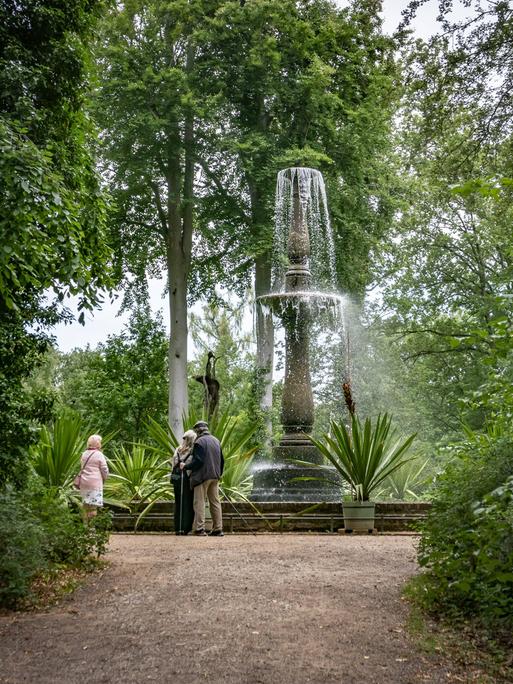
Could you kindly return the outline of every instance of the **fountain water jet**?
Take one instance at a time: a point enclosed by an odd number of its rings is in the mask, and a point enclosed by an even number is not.
[[[322,175],[317,170],[306,168],[290,168],[278,173],[276,201],[275,263],[273,269],[273,292],[257,298],[257,306],[265,307],[281,319],[285,332],[285,372],[281,416],[284,433],[279,445],[273,448],[273,463],[261,466],[255,471],[252,498],[257,501],[327,501],[340,499],[340,485],[334,471],[332,482],[326,481],[315,466],[301,466],[291,461],[298,460],[314,464],[323,462],[321,455],[308,439],[314,425],[314,405],[309,362],[310,330],[313,317],[322,312],[329,312],[341,323],[343,298],[338,295],[312,289],[313,280],[319,285],[334,290],[334,248]]]

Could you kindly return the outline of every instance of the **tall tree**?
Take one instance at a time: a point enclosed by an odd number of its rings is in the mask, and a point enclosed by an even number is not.
[[[97,116],[104,130],[105,156],[117,210],[115,221],[120,269],[125,270],[127,282],[133,274],[137,285],[143,283],[147,274],[167,271],[171,328],[169,348],[169,422],[177,434],[181,431],[183,413],[187,408],[187,299],[194,229],[194,206],[197,200],[196,174],[197,158],[206,139],[206,129],[216,105],[204,96],[205,87],[198,75],[196,63],[201,46],[194,35],[210,4],[199,0],[190,3],[135,0],[112,9],[105,25],[99,55],[99,86]]]
[[[53,373],[53,381],[58,397],[59,404],[78,412],[93,431],[104,433],[115,433],[114,440],[127,441],[142,440],[145,436],[145,422],[149,416],[161,421],[167,411],[167,336],[161,319],[153,320],[147,307],[141,307],[132,313],[129,322],[121,333],[109,336],[106,341],[99,344],[95,350],[80,349],[61,355]]]
[[[413,47],[410,39],[406,38],[407,76],[410,87],[408,97],[416,106],[424,139],[442,138],[445,132],[450,133],[462,109],[472,114],[467,121],[465,136],[468,142],[465,156],[461,154],[459,145],[446,147],[445,155],[462,165],[481,151],[509,138],[513,130],[513,108],[510,94],[513,81],[513,58],[510,50],[513,37],[513,8],[510,2],[503,0],[412,0],[405,12],[403,27],[407,28],[419,9],[428,2],[438,5],[440,28],[427,42],[417,41]],[[463,7],[467,18],[455,20],[453,11]]]
[[[368,257],[374,240],[382,234],[391,215],[389,172],[386,168],[390,122],[395,100],[392,43],[381,34],[379,12],[381,3],[371,1],[353,2],[350,9],[341,10],[330,2],[281,2],[267,0],[243,4],[236,2],[226,3],[208,20],[206,38],[209,46],[200,63],[214,75],[210,80],[212,92],[222,92],[225,125],[221,142],[224,157],[208,172],[222,178],[226,157],[232,160],[231,192],[238,195],[242,210],[234,214],[237,223],[240,215],[246,228],[246,239],[239,239],[240,264],[254,263],[254,282],[256,297],[270,291],[273,230],[273,204],[277,172],[285,166],[305,165],[323,169],[328,179],[331,209],[339,239],[337,243],[338,285],[346,291],[361,294],[369,278]],[[272,402],[271,380],[273,351],[273,330],[271,317],[257,308],[256,321],[257,343],[257,364],[261,385],[261,408],[268,413]],[[233,228],[224,211],[226,188],[219,182],[206,208],[211,212],[213,206],[223,218],[219,228],[225,228],[225,244],[232,248],[229,259],[233,260]],[[207,243],[219,242],[219,230],[205,234]],[[217,260],[220,278],[226,262]]]
[[[455,23],[450,19],[454,2],[440,3],[441,31],[427,42],[407,42],[404,66],[407,86],[397,139],[403,168],[402,206],[377,266],[377,279],[382,289],[386,314],[385,326],[409,367],[404,376],[423,386],[434,415],[447,434],[457,430],[462,416],[478,428],[486,423],[490,414],[484,403],[471,400],[489,374],[490,364],[497,374],[504,373],[504,332],[513,329],[512,293],[511,186],[504,178],[512,176],[511,155],[512,112],[510,99],[506,96],[511,75],[510,39],[513,16],[509,3],[467,2],[469,19]],[[411,2],[409,18],[424,2]]]
[[[99,291],[110,284],[108,261],[111,254],[105,242],[105,200],[101,193],[91,150],[91,126],[84,112],[84,100],[87,90],[88,43],[102,2],[75,0],[65,3],[51,0],[47,2],[2,0],[0,4],[0,233],[0,343],[2,349],[2,375],[0,379],[0,407],[3,417],[0,433],[0,481],[8,478],[22,480],[24,456],[32,437],[31,408],[24,399],[23,382],[48,343],[44,330],[67,314],[60,304],[69,293],[79,295],[79,308],[92,308],[100,300]]]
[[[379,164],[369,158],[385,146],[392,99],[393,71],[389,45],[379,33],[378,2],[356,2],[350,14],[323,0],[301,2],[270,0],[181,3],[155,1],[150,3],[132,2],[112,12],[101,51],[98,116],[105,130],[106,152],[118,209],[119,251],[124,263],[140,278],[164,265],[168,271],[171,313],[169,418],[174,429],[179,429],[186,404],[186,294],[213,296],[217,282],[242,290],[253,267],[257,295],[270,289],[269,251],[272,241],[272,208],[276,172],[281,166],[300,163],[333,167],[333,191],[348,210],[339,209],[341,233],[362,235],[366,218],[375,231],[387,210],[376,172]],[[272,328],[269,321],[258,318],[259,363],[264,379],[270,375],[272,354]],[[364,278],[356,286],[342,266],[339,280],[361,289]],[[335,193],[342,173],[351,189]],[[359,249],[365,262],[371,242],[354,239],[354,244],[366,242],[366,249]],[[204,240],[192,240],[196,227]]]

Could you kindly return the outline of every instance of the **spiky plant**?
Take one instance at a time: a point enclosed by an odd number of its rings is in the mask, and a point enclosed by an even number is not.
[[[110,474],[104,485],[104,494],[105,502],[109,504],[127,508],[133,513],[139,513],[135,527],[139,525],[140,521],[147,515],[159,500],[168,500],[174,496],[169,481],[169,462],[158,452],[148,450],[143,444],[133,443],[129,449],[123,446],[115,451],[113,458],[107,458]]]
[[[258,428],[255,424],[241,432],[238,428],[239,424],[238,418],[232,416],[227,412],[220,414],[216,412],[209,420],[209,432],[220,440],[225,462],[224,472],[220,480],[220,496],[227,500],[247,500],[252,487],[252,479],[251,468],[253,457],[259,446],[247,447]],[[168,423],[164,427],[150,417],[147,423],[148,431],[155,444],[146,446],[169,460],[179,442]],[[183,431],[191,429],[194,424],[200,420],[205,420],[204,416],[189,412],[183,419]]]
[[[88,434],[87,428],[78,415],[68,411],[55,420],[51,428],[42,427],[38,441],[31,449],[30,454],[32,466],[35,472],[41,479],[46,487],[54,489],[67,499],[76,499],[77,495],[73,488],[73,480],[80,470],[80,455],[85,447]]]
[[[378,416],[374,427],[370,419],[366,419],[363,425],[356,415],[351,416],[351,433],[342,422],[331,421],[331,432],[326,434],[319,440],[309,437],[312,442],[335,468],[350,487],[353,499],[366,502],[383,481],[410,459],[404,456],[415,438],[415,434],[403,439],[395,437],[395,431],[391,429],[392,417],[386,414]],[[327,465],[319,464],[319,468],[330,469]]]
[[[429,477],[427,469],[430,462],[429,458],[421,462],[419,458],[415,458],[410,461],[402,465],[384,480],[381,493],[395,500],[403,501],[408,500],[419,500],[421,491],[426,488],[426,484]]]

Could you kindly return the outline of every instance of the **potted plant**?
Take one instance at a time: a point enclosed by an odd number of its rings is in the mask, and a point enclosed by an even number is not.
[[[415,433],[405,439],[397,438],[395,430],[391,428],[393,418],[387,414],[379,415],[374,425],[368,417],[363,424],[353,411],[351,418],[351,430],[347,429],[343,422],[331,421],[331,431],[319,440],[310,437],[311,441],[335,468],[349,487],[352,501],[343,501],[345,531],[374,531],[375,503],[370,501],[371,495],[383,482],[388,477],[410,459],[404,456],[415,438]],[[318,466],[326,469],[331,466]]]

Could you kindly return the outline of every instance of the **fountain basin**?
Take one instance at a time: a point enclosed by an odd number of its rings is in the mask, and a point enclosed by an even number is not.
[[[342,295],[313,291],[301,290],[275,292],[259,296],[257,300],[260,306],[270,309],[273,313],[283,318],[293,312],[305,309],[310,314],[314,316],[321,315],[326,313],[337,318],[341,318],[344,299]]]
[[[342,491],[340,479],[335,469],[328,471],[319,469],[314,466],[310,467],[303,466],[292,463],[271,463],[258,465],[254,471],[254,479],[251,500],[257,502],[340,502],[342,498]]]

